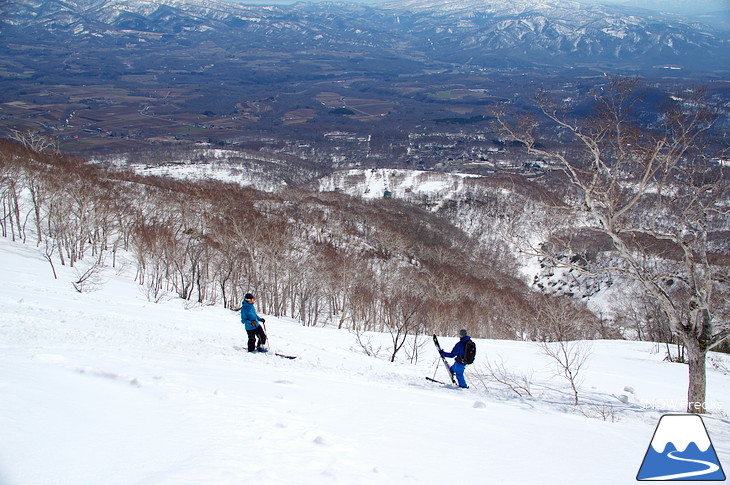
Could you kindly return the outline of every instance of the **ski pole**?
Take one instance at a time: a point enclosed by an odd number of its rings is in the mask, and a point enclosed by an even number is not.
[[[435,379],[436,378],[436,374],[438,370],[440,363],[437,361],[435,370],[434,371],[433,377],[431,378]]]
[[[266,336],[266,340],[265,347],[267,350],[270,350],[270,346],[269,344],[270,338],[264,322],[261,322],[261,325],[263,329]]]

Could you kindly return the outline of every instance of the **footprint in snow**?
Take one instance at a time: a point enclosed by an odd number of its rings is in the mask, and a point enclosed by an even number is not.
[[[322,435],[318,435],[315,439],[314,437],[313,443],[323,446],[332,446],[334,443],[330,440]]]

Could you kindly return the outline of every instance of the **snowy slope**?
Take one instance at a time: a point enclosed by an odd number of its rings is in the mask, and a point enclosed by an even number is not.
[[[468,369],[469,390],[457,390],[427,382],[423,376],[445,377],[427,340],[417,364],[365,356],[350,332],[331,328],[306,328],[289,319],[267,316],[272,349],[300,356],[295,361],[240,351],[245,335],[237,314],[221,308],[192,306],[173,298],[154,305],[130,278],[131,266],[122,271],[108,270],[98,290],[80,295],[71,286],[74,269],[60,267],[58,281],[36,248],[0,239],[0,270],[5,283],[0,293],[0,477],[1,485],[262,484],[437,484],[458,481],[507,484],[632,484],[662,412],[681,410],[686,384],[686,366],[665,363],[650,343],[596,341],[580,393],[586,404],[576,409],[551,364],[532,343],[478,340],[478,363]],[[730,427],[724,416],[730,404],[730,361],[724,356],[713,356],[709,372],[709,399],[714,414],[704,419],[721,462],[730,467]],[[520,399],[490,381],[486,390],[475,379],[486,359],[502,362],[514,372],[533,372],[532,398]],[[613,419],[602,420],[596,413],[611,407]],[[387,346],[388,336],[374,335],[375,341]],[[441,342],[449,348],[456,340],[446,335]]]
[[[478,175],[411,170],[393,169],[349,169],[335,172],[318,180],[318,191],[340,191],[350,196],[368,199],[383,198],[387,191],[394,198],[410,200],[421,200],[425,197],[442,203],[457,196],[464,190],[464,180],[471,178],[478,178]]]
[[[263,155],[252,152],[217,149],[196,149],[183,155],[172,156],[165,159],[158,160],[152,165],[130,162],[128,157],[124,155],[92,158],[91,163],[106,163],[119,167],[131,168],[142,176],[160,176],[183,180],[201,181],[208,180],[213,180],[253,187],[263,191],[274,191],[287,184],[280,177],[271,172],[270,166],[281,164],[275,157]]]

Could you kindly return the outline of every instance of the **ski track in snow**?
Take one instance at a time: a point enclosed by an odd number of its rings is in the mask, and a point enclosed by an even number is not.
[[[57,266],[60,278],[54,281],[49,264],[32,244],[22,245],[0,237],[0,272],[6,280],[0,296],[0,485],[214,485],[265,484],[438,484],[453,481],[454,473],[476,483],[561,485],[577,483],[632,484],[661,413],[677,410],[686,391],[686,367],[664,362],[651,343],[596,341],[580,393],[587,404],[578,410],[569,404],[570,396],[548,360],[529,342],[478,340],[477,362],[465,374],[472,389],[462,390],[426,381],[425,376],[449,380],[429,337],[424,337],[418,364],[365,356],[350,332],[331,328],[306,328],[291,319],[266,315],[272,353],[254,354],[239,350],[247,339],[237,313],[217,307],[201,307],[172,298],[152,304],[126,271],[106,269],[103,284],[94,292],[78,293],[73,289],[74,269]],[[519,398],[490,381],[486,390],[475,379],[487,361],[502,361],[512,372],[534,372],[533,398]],[[721,462],[730,462],[730,427],[725,419],[709,416],[705,421]],[[730,403],[730,377],[710,368],[708,378],[709,398],[720,404]],[[596,416],[606,406],[615,406],[616,423]],[[447,351],[458,340],[451,335],[439,339]],[[373,342],[388,347],[388,335],[373,335]],[[296,361],[275,357],[276,351],[297,356]],[[662,402],[659,409],[644,409],[643,402]],[[617,399],[630,386],[625,405]],[[726,356],[715,356],[727,365]]]

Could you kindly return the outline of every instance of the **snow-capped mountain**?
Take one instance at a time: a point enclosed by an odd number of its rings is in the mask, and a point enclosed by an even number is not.
[[[651,446],[658,452],[664,452],[665,448],[669,443],[673,443],[677,450],[684,451],[690,443],[695,443],[701,451],[706,451],[711,445],[710,441],[701,419],[697,416],[670,415],[664,417],[660,423],[651,442]]]
[[[525,0],[486,2],[477,0],[439,2],[432,0],[408,0],[387,5],[394,10],[404,9],[413,13],[412,23],[424,32],[436,21],[445,27],[434,30],[429,39],[433,46],[440,45],[444,50],[461,52],[466,62],[473,58],[479,58],[484,50],[508,55],[516,60],[530,59],[537,62],[540,56],[545,63],[555,62],[568,55],[571,59],[600,58],[622,60],[639,59],[643,62],[664,62],[686,56],[690,52],[703,52],[707,56],[717,43],[723,43],[719,37],[708,29],[674,16],[657,14],[624,7],[597,5],[587,5],[571,0]]]
[[[23,0],[11,0],[0,6],[0,28],[9,33],[16,29],[41,35],[84,37],[100,41],[143,36],[145,42],[160,40],[159,35],[188,36],[199,42],[211,37],[231,39],[233,44],[324,47],[343,46],[373,49],[385,53],[471,65],[477,67],[535,65],[565,65],[570,61],[617,62],[626,67],[640,68],[658,64],[698,66],[727,59],[728,36],[698,23],[678,16],[619,6],[588,5],[570,0],[461,1],[405,0],[376,5],[338,4],[297,4],[290,6],[249,6],[212,0],[163,0],[152,2],[129,0],[78,0],[74,2]]]

